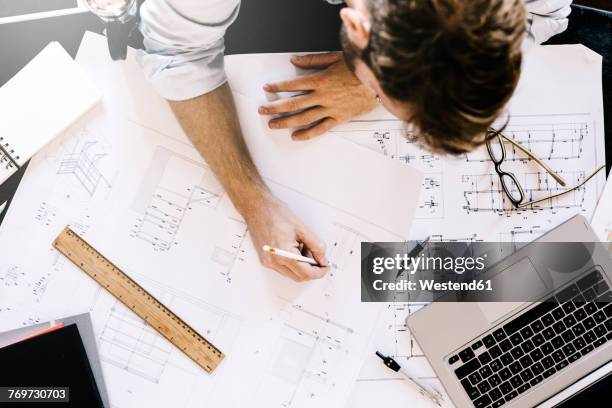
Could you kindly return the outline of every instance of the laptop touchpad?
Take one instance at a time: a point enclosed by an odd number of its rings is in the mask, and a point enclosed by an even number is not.
[[[493,290],[488,296],[483,297],[490,302],[477,302],[483,314],[489,323],[493,323],[515,310],[526,302],[535,300],[540,298],[550,291],[528,258],[524,258],[490,278]],[[502,300],[513,300],[517,302],[499,302]]]

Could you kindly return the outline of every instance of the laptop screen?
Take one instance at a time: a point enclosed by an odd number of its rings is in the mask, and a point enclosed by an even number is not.
[[[610,391],[612,388],[612,372],[611,372],[586,388],[557,405],[555,405],[555,408],[582,408],[592,406],[594,402],[601,401],[607,401],[610,397]]]

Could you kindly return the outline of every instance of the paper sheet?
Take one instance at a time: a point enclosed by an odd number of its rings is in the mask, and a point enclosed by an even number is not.
[[[0,231],[0,246],[4,251],[0,264],[0,330],[90,310],[96,333],[111,403],[115,407],[150,406],[280,407],[341,406],[348,397],[380,311],[377,305],[360,303],[360,242],[366,240],[405,240],[416,203],[415,191],[397,187],[421,184],[419,173],[338,138],[297,146],[266,134],[249,99],[236,97],[246,139],[270,187],[328,243],[332,271],[324,279],[300,285],[260,266],[245,225],[212,173],[182,133],[167,104],[148,87],[131,53],[126,63],[113,63],[108,59],[105,38],[87,32],[76,59],[104,91],[103,103],[32,161]],[[50,244],[66,223],[217,346],[228,356],[213,374],[209,376],[52,249]],[[320,166],[307,174],[319,183],[303,178],[305,167],[313,162]],[[340,161],[347,169],[334,173],[331,160]],[[276,153],[255,146],[273,140],[268,147]],[[306,160],[305,153],[314,155],[313,161]],[[277,162],[266,167],[269,158]]]

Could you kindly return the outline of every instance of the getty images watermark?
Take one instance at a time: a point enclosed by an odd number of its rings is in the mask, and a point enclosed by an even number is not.
[[[361,243],[361,281],[362,302],[390,302],[397,301],[420,302],[445,301],[475,301],[516,302],[537,301],[545,294],[560,288],[596,267],[593,256],[596,252],[599,265],[601,260],[612,261],[606,249],[599,243],[589,242],[567,243],[536,242],[525,244],[490,242],[428,242],[424,244],[416,242],[379,243]]]

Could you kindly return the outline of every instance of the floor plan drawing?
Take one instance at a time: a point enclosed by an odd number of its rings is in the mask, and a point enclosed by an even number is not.
[[[400,155],[418,158],[432,155],[433,161],[413,161],[405,163],[423,171],[425,176],[417,215],[411,230],[411,238],[421,240],[431,235],[439,235],[445,229],[444,237],[471,239],[461,231],[461,225],[470,226],[470,230],[481,239],[500,239],[506,231],[511,231],[514,227],[535,222],[535,218],[543,216],[547,219],[541,230],[542,234],[559,222],[577,213],[581,213],[588,217],[592,214],[599,194],[603,185],[603,179],[600,174],[583,186],[564,195],[518,209],[514,207],[504,193],[485,145],[468,154],[456,156],[432,154],[414,141],[414,135],[397,119],[361,119],[341,126],[334,132],[346,139],[393,159]],[[506,159],[502,165],[503,170],[514,173],[525,191],[525,201],[532,201],[572,189],[601,164],[603,157],[598,150],[598,138],[594,137],[597,128],[593,114],[570,113],[555,115],[531,115],[511,114],[503,133],[524,146],[541,158],[566,181],[566,186],[562,186],[525,154],[506,142]],[[456,231],[449,231],[450,224],[458,227]],[[457,222],[445,223],[449,218]],[[528,237],[537,238],[535,232]],[[501,122],[495,125],[500,127],[505,124]]]
[[[574,115],[562,115],[562,117],[541,115],[542,116],[528,115],[510,118],[513,122],[503,129],[502,134],[532,151],[542,152],[542,158],[548,161],[579,159],[583,152],[584,141],[592,136],[587,114],[576,114]],[[505,141],[506,161],[530,161],[532,160],[509,142]],[[485,150],[477,153],[465,153],[465,161],[470,162],[489,162],[490,158]]]
[[[581,208],[585,200],[585,185],[562,196],[536,203],[524,208],[515,208],[504,193],[499,176],[495,173],[479,175],[463,175],[461,179],[464,190],[464,208],[468,214],[478,212],[485,212],[504,213],[510,211],[515,211],[519,212],[548,210],[553,211],[566,208]],[[524,173],[519,181],[525,193],[524,201],[529,202],[557,194],[570,189],[581,182],[585,176],[584,172],[558,172],[569,184],[564,188],[545,171],[533,173]]]

